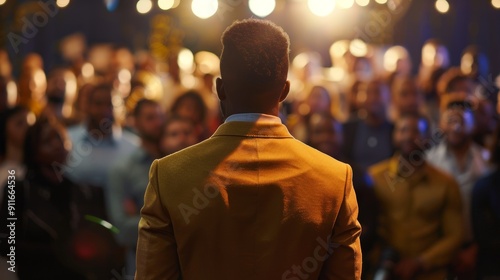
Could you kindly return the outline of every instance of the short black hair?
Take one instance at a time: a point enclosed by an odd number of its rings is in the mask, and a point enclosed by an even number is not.
[[[201,95],[198,91],[194,90],[188,90],[188,91],[179,96],[174,102],[170,110],[171,114],[177,115],[178,113],[179,107],[181,106],[183,102],[190,99],[194,101],[197,108],[197,110],[196,110],[200,115],[200,122],[204,122],[206,120],[207,114],[207,107]]]
[[[222,79],[246,91],[266,91],[282,87],[286,81],[289,65],[290,40],[288,35],[282,28],[270,21],[251,18],[239,21],[236,21],[223,32],[221,40],[223,46],[220,65]]]
[[[153,100],[145,98],[141,98],[136,104],[134,108],[133,115],[137,118],[140,114],[144,106],[149,106],[147,105],[154,106],[159,106],[159,103]]]

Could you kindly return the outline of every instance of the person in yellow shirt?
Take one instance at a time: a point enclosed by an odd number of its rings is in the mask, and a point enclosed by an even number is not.
[[[411,279],[442,280],[447,278],[447,267],[462,243],[463,235],[463,223],[461,198],[458,185],[454,179],[445,173],[426,163],[423,148],[429,134],[429,122],[423,117],[417,114],[406,114],[397,119],[393,139],[398,150],[393,157],[370,167],[369,172],[373,179],[375,188],[375,193],[380,205],[378,233],[385,247],[393,250],[397,256],[393,270],[396,279]]]

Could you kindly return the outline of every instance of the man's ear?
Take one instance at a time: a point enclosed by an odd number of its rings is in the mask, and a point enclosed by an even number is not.
[[[219,100],[222,101],[226,99],[226,95],[222,79],[219,76],[216,80],[216,89]]]
[[[282,102],[287,96],[290,90],[290,82],[288,79],[285,83],[285,85],[280,96],[279,101],[280,102]]]

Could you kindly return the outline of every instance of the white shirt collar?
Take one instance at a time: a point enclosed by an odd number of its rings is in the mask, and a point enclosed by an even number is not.
[[[233,121],[248,122],[255,122],[260,121],[258,122],[273,123],[282,124],[282,122],[280,118],[276,116],[266,114],[256,113],[241,113],[239,114],[234,114],[227,117],[224,123],[233,122]]]

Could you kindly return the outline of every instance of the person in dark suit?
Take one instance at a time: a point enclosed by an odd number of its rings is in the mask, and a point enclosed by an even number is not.
[[[391,157],[394,152],[394,147],[392,143],[392,135],[394,127],[389,121],[387,117],[387,109],[390,99],[390,94],[389,89],[386,84],[378,80],[373,80],[360,85],[360,91],[357,96],[358,104],[360,106],[356,117],[344,124],[344,132],[345,138],[343,150],[347,163],[358,167],[361,171],[365,171],[372,165]]]
[[[139,224],[136,279],[307,279],[360,279],[361,271],[360,225],[357,219],[358,207],[352,183],[352,171],[350,166],[316,150],[293,138],[278,116],[279,103],[286,98],[290,85],[287,79],[289,63],[289,38],[282,28],[266,20],[248,19],[234,23],[222,34],[221,77],[217,79],[217,91],[225,121],[210,138],[200,143],[153,162]]]

